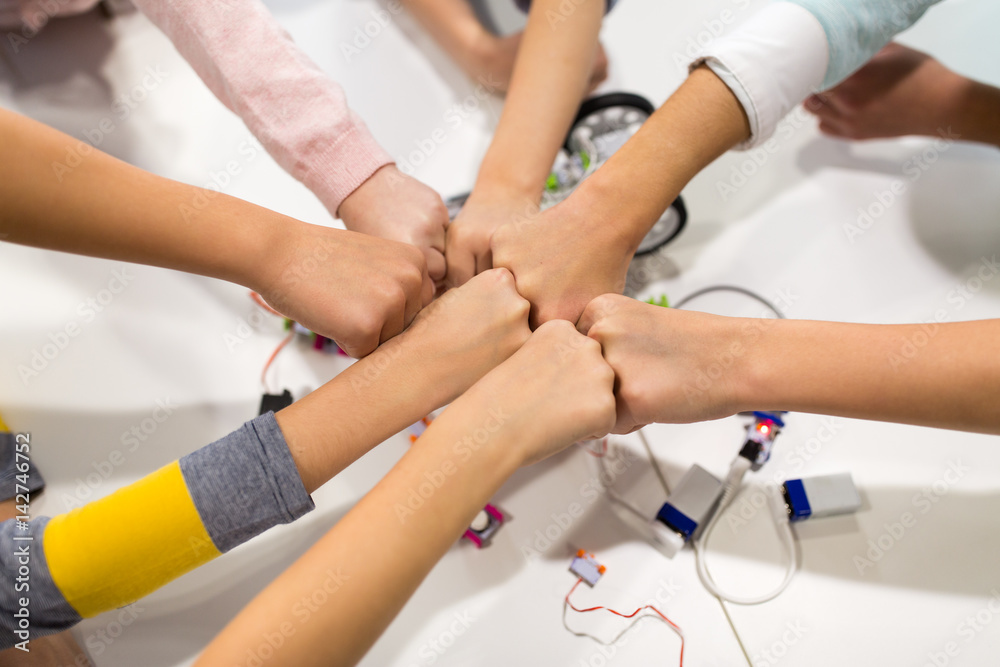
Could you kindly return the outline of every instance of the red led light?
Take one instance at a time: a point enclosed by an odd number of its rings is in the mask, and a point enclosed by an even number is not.
[[[764,424],[761,424],[758,426],[758,430],[765,434],[768,433],[769,429],[768,425]]]

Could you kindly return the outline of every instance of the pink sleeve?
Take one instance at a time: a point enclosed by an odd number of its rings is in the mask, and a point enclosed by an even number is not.
[[[343,90],[318,68],[292,41],[259,0],[220,2],[201,0],[133,0],[137,7],[171,39],[175,46],[211,90],[230,109],[236,113],[281,166],[312,190],[334,216],[342,201],[379,168],[394,160],[378,145],[361,119],[348,108]]]

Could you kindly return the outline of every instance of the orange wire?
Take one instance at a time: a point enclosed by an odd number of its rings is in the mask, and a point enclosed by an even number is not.
[[[603,457],[607,454],[608,446],[608,440],[606,437],[601,440],[601,451],[597,452],[587,447],[580,445],[583,450],[592,456],[599,458]],[[581,443],[577,443],[578,445]]]
[[[567,594],[565,598],[565,603],[572,609],[577,612],[582,613],[600,610],[604,610],[624,618],[629,619],[634,617],[642,610],[648,609],[654,612],[672,628],[673,628],[681,639],[680,658],[680,667],[683,667],[683,662],[685,641],[683,632],[680,627],[673,622],[662,613],[654,605],[645,605],[637,609],[630,614],[625,614],[615,610],[602,606],[598,606],[582,609],[576,607],[571,603],[569,598],[583,580],[579,577],[576,582]]]
[[[251,291],[250,294],[251,299],[261,307],[269,312],[274,315],[285,318],[283,315],[268,304],[264,300],[258,293]]]
[[[294,338],[295,334],[294,332],[290,332],[278,345],[271,355],[264,366],[261,376],[261,382],[266,392],[267,389],[266,375],[270,367],[283,348]]]

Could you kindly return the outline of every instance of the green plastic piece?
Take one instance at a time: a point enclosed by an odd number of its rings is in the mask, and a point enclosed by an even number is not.
[[[580,154],[582,165],[585,170],[589,168],[591,162],[589,154],[585,151],[581,151]]]
[[[668,299],[666,295],[662,295],[658,298],[652,297],[646,300],[646,303],[653,305],[670,308],[669,304]]]
[[[559,185],[557,177],[554,173],[549,175],[545,186],[548,191],[553,191],[557,190]]]

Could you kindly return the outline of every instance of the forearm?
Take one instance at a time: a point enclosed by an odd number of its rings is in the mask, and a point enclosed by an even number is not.
[[[311,493],[375,446],[444,405],[453,396],[443,394],[442,389],[450,384],[441,370],[444,364],[426,364],[432,353],[413,340],[422,324],[418,322],[413,329],[383,344],[374,352],[351,366],[331,381],[276,414],[306,490]]]
[[[565,204],[580,212],[580,218],[592,220],[600,226],[616,226],[620,235],[633,250],[690,179],[715,159],[748,136],[749,129],[742,107],[727,86],[706,67],[699,67],[665,103],[645,122],[636,134],[593,175],[582,183]]]
[[[0,230],[11,242],[67,252],[171,268],[236,282],[255,289],[260,285],[275,253],[299,222],[235,198],[158,177],[97,151],[80,141],[12,112],[0,109],[0,142],[4,147],[5,160],[0,165],[0,197],[5,202],[0,212]]]
[[[605,7],[605,0],[583,0],[565,17],[560,13],[558,0],[536,0],[532,4],[514,68],[511,84],[495,135],[481,166],[473,192],[474,197],[485,196],[492,200],[508,200],[538,203],[548,174],[586,89],[598,45],[597,39]],[[562,22],[550,23],[551,14],[566,19]]]
[[[1000,363],[995,352],[1000,320],[939,324],[889,325],[868,325],[789,320],[769,322],[761,328],[758,342],[748,343],[739,409],[783,409],[1000,434]]]
[[[487,40],[493,37],[481,24],[467,0],[404,0],[403,4],[425,28],[439,45],[459,64],[464,64],[469,58],[478,57],[477,50],[484,45]]]
[[[299,49],[259,0],[220,3],[197,0],[135,0],[140,10],[163,31],[220,101],[237,114],[281,166],[312,190],[334,216],[343,200],[383,166],[392,163],[392,158],[378,145],[365,125],[348,107],[344,91]]]
[[[467,408],[460,398],[436,421],[397,465],[324,537],[248,605],[211,644],[196,664],[205,665],[227,664],[245,655],[248,646],[267,633],[292,628],[295,638],[275,649],[275,659],[282,664],[309,665],[353,665],[362,657],[403,606],[433,566],[456,541],[482,506],[516,468],[515,444],[505,430],[496,431],[480,448],[470,438],[476,430],[489,427],[490,412]],[[294,613],[297,603],[323,587],[330,599],[306,618]],[[428,484],[428,475],[439,475],[430,495],[417,490]]]
[[[953,130],[959,133],[962,140],[981,142],[1000,147],[1000,98],[1000,89],[986,84],[973,81],[968,81],[959,116]]]

